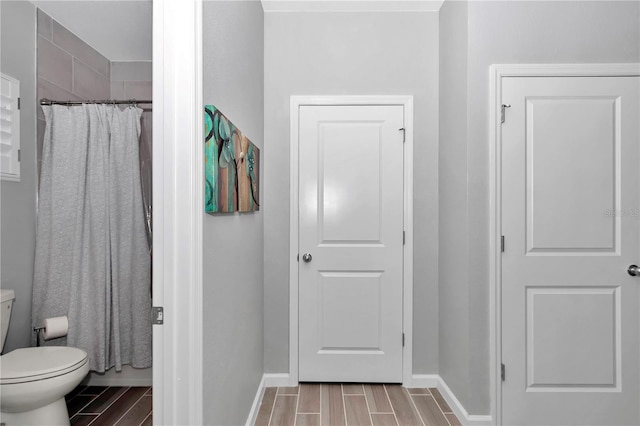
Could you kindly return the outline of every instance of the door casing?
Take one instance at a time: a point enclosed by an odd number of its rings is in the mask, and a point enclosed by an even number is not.
[[[203,4],[202,0],[186,2],[179,0],[155,0],[153,4],[153,135],[153,197],[154,201],[153,224],[154,231],[153,250],[153,305],[165,307],[164,325],[153,325],[153,391],[154,424],[203,424],[203,376],[205,371],[203,361],[203,256],[204,186],[203,182],[204,152],[202,143],[204,139],[203,94]],[[183,90],[176,91],[178,84]]]
[[[411,386],[412,379],[413,287],[413,95],[401,96],[291,96],[290,101],[290,205],[289,302],[289,373],[288,382],[290,386],[298,386],[298,346],[299,342],[298,335],[298,264],[299,208],[298,185],[299,157],[298,151],[299,139],[299,110],[301,106],[395,105],[404,106],[405,122],[404,165],[404,230],[406,236],[403,257],[403,332],[405,336],[405,342],[403,350],[403,386]]]
[[[490,144],[490,239],[489,243],[490,249],[489,279],[490,303],[490,387],[492,401],[491,408],[491,414],[495,424],[502,424],[501,361],[501,349],[502,345],[501,326],[502,319],[500,302],[502,293],[501,273],[502,269],[501,254],[501,231],[502,227],[501,206],[502,177],[501,166],[502,150],[501,119],[502,77],[541,77],[618,76],[640,76],[640,63],[610,64],[498,64],[490,66],[490,114],[489,118]],[[507,120],[509,113],[507,108],[506,115]]]

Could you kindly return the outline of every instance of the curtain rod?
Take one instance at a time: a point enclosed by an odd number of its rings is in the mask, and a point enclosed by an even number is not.
[[[85,100],[75,101],[77,100],[58,101],[44,98],[40,100],[40,105],[67,105],[65,106],[88,104],[152,104],[152,100],[138,100],[134,99],[128,100]]]

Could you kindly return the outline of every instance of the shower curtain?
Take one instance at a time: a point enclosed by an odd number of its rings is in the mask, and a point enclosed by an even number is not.
[[[43,148],[39,194],[32,313],[33,326],[40,326],[45,318],[66,315],[69,319],[69,330],[66,338],[54,339],[44,344],[73,346],[85,350],[89,355],[90,370],[102,372],[114,366],[118,372],[125,363],[137,368],[151,367],[151,337],[150,256],[141,189],[139,155],[140,117],[143,110],[130,106],[122,110],[115,105],[85,104],[78,106],[43,106],[46,124]]]

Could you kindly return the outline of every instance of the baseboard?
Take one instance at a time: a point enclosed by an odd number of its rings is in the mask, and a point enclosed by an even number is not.
[[[135,369],[125,364],[121,372],[117,372],[113,369],[107,371],[103,373],[90,372],[82,382],[83,385],[92,386],[152,386],[153,380],[151,368],[147,369]]]
[[[249,414],[246,422],[246,426],[250,426],[254,425],[257,417],[265,390],[268,387],[280,387],[293,386],[290,382],[290,375],[287,373],[270,373],[268,374],[263,374],[262,378],[260,382]]]
[[[264,379],[264,387],[278,387],[297,386],[297,383],[293,384],[290,381],[290,375],[287,373],[267,373],[263,375]]]
[[[407,384],[408,383],[403,383],[403,387],[404,386],[408,388],[428,388],[437,387],[441,379],[439,375],[429,374],[413,374],[411,383]]]
[[[449,405],[460,422],[466,426],[487,426],[495,424],[491,415],[470,415],[443,379],[438,375],[413,375],[411,387],[436,387]]]
[[[82,383],[83,385],[88,386],[103,386],[108,387],[108,386],[131,387],[152,387],[152,380],[148,380],[136,378],[115,378],[93,377],[87,377]]]
[[[254,398],[252,406],[246,422],[246,426],[251,426],[255,425],[257,417],[264,394],[265,387],[265,375],[263,375],[257,389],[256,394]]]

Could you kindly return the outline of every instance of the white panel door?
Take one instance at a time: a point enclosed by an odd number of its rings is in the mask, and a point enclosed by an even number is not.
[[[502,232],[506,240],[502,258],[502,361],[507,369],[502,388],[503,424],[508,425],[604,425],[640,423],[639,364],[639,296],[640,278],[627,273],[629,265],[640,264],[640,226],[639,77],[512,77],[503,79],[503,104],[510,104],[502,130]]]
[[[299,381],[402,382],[403,210],[403,137],[404,117],[403,106],[366,105],[362,106],[300,106],[299,122]]]

